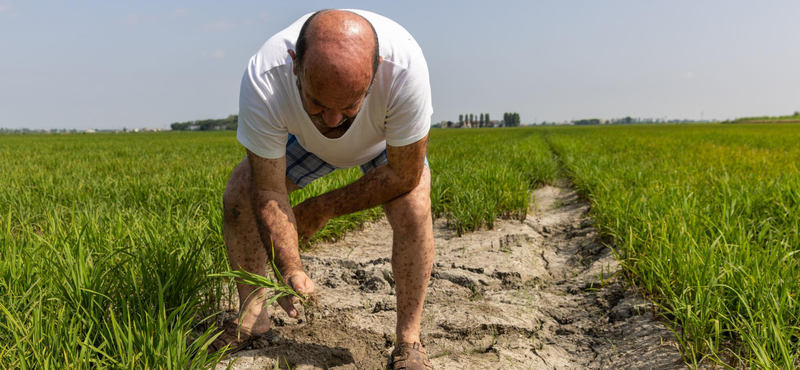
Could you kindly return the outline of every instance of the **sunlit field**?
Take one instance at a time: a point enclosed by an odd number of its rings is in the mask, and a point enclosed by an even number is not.
[[[561,177],[569,179],[592,204],[591,216],[626,268],[627,277],[660,306],[658,312],[677,334],[687,363],[695,365],[704,360],[755,368],[793,368],[799,357],[800,227],[800,125],[688,125],[432,130],[428,156],[433,176],[431,193],[434,215],[460,234],[492,227],[496,218],[525,219],[534,189]],[[232,132],[199,133],[175,132],[171,133],[0,136],[0,368],[44,369],[207,368],[220,359],[204,354],[213,319],[231,281],[208,275],[228,270],[222,234],[222,193],[229,174],[245,154]],[[334,220],[314,238],[333,240],[383,215],[380,207]],[[334,173],[291,195],[292,204],[358,179],[358,168]],[[190,333],[205,333],[197,341],[186,341]]]
[[[675,325],[688,361],[695,364],[708,355],[715,360],[757,368],[794,368],[800,355],[800,306],[797,301],[800,289],[800,177],[800,125],[709,125],[702,126],[600,127],[549,130],[544,134],[564,164],[567,174],[593,204],[592,212],[600,229],[614,240],[624,264],[640,287],[663,308],[661,313]]]
[[[213,331],[208,319],[217,311],[230,280],[207,276],[228,269],[222,234],[221,197],[228,175],[244,155],[244,150],[235,140],[235,133],[181,133],[0,136],[0,226],[0,368],[120,368],[206,368],[220,359],[204,355],[208,337]],[[532,130],[476,130],[459,132],[433,130],[428,156],[433,174],[433,208],[437,217],[447,218],[451,227],[461,232],[492,226],[496,217],[525,218],[534,187],[556,178],[557,165],[542,137]],[[333,220],[315,239],[334,239],[383,214],[380,207]],[[291,195],[292,204],[359,178],[358,168],[334,173]],[[187,344],[187,335],[204,331],[205,337]]]

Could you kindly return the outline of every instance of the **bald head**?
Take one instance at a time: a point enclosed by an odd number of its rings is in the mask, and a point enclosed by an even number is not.
[[[303,74],[312,83],[323,82],[319,79],[324,79],[326,83],[335,83],[340,88],[351,89],[368,88],[380,62],[377,36],[371,24],[363,17],[352,12],[339,10],[323,10],[310,16],[301,29],[296,46],[296,56],[294,61],[298,75]]]
[[[365,18],[352,12],[336,10],[326,10],[315,13],[307,19],[301,29],[296,45],[296,51],[288,50],[294,62],[294,73],[297,77],[297,86],[305,109],[312,121],[322,133],[329,128],[349,127],[360,110],[381,61],[377,36],[373,27]]]

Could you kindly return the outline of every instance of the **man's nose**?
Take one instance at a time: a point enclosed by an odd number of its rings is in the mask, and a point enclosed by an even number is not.
[[[336,127],[343,119],[343,115],[341,112],[334,110],[324,110],[323,117],[327,126]]]

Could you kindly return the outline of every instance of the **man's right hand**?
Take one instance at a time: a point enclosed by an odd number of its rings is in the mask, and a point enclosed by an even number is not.
[[[299,293],[306,295],[313,293],[314,289],[314,284],[313,282],[304,271],[300,270],[301,271],[291,272],[283,276],[285,282]],[[279,304],[287,313],[290,317],[295,318],[299,315],[293,304],[299,301],[297,297],[291,296],[293,297],[285,297],[279,300]]]

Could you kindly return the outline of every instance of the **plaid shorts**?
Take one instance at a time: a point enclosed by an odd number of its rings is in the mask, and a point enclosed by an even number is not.
[[[286,160],[287,172],[286,176],[301,188],[305,188],[309,184],[315,180],[338,169],[343,169],[334,166],[326,162],[317,156],[305,150],[300,144],[295,136],[290,134],[287,144],[286,153]],[[360,166],[362,173],[365,174],[382,165],[388,163],[388,158],[385,150],[370,161]],[[427,156],[425,159],[425,166],[428,166]]]

